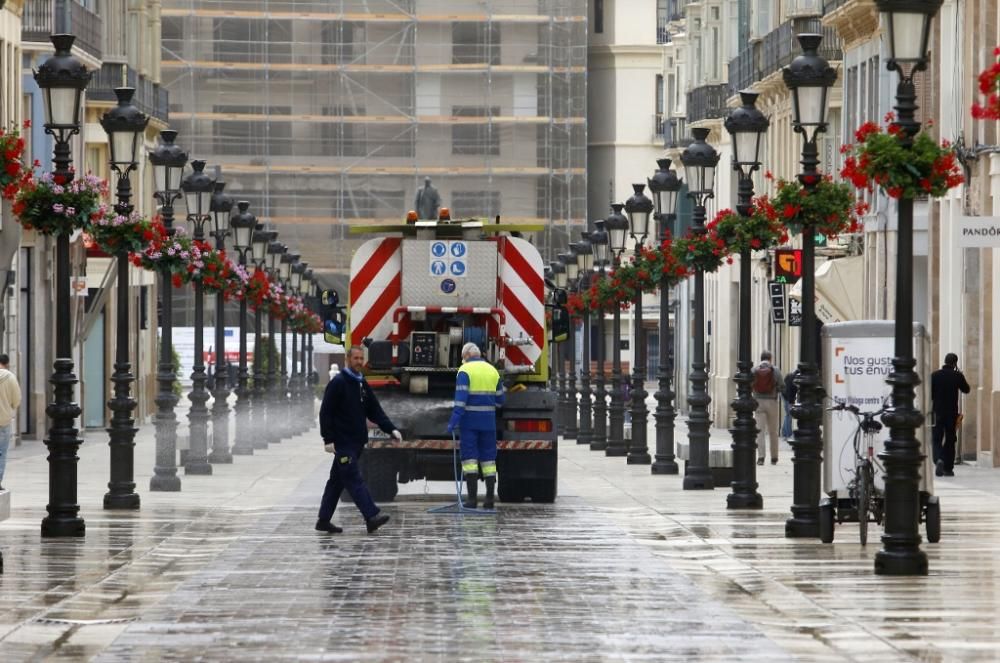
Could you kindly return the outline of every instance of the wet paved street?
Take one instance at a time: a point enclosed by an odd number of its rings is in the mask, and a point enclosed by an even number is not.
[[[863,549],[856,541],[856,525],[840,525],[834,545],[783,538],[791,487],[789,454],[776,466],[759,468],[764,512],[726,512],[725,490],[682,492],[679,477],[650,476],[648,467],[630,466],[569,442],[562,446],[559,499],[555,505],[502,505],[497,518],[427,513],[428,508],[446,503],[447,484],[409,484],[387,509],[394,519],[376,535],[368,536],[353,504],[343,505],[334,520],[347,531],[331,537],[311,530],[329,461],[311,433],[215,468],[214,477],[183,477],[183,493],[147,493],[153,431],[141,431],[137,463],[143,506],[139,513],[104,512],[100,506],[106,480],[107,449],[103,435],[92,434],[81,453],[81,502],[88,532],[85,540],[42,541],[37,534],[46,499],[45,455],[24,447],[14,453],[5,481],[13,490],[12,518],[0,524],[5,573],[0,578],[0,660],[345,660],[493,660],[516,661],[692,660],[945,661],[997,660],[1000,655],[1000,580],[999,471],[959,466],[956,480],[936,483],[944,507],[942,543],[925,546],[932,564],[928,578],[880,578],[870,572],[878,542]]]

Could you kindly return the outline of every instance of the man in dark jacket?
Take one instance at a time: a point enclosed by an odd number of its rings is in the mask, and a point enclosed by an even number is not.
[[[334,454],[334,460],[322,499],[315,529],[338,534],[342,529],[330,523],[342,490],[346,489],[365,519],[368,532],[372,533],[388,521],[389,516],[381,512],[375,504],[359,472],[358,461],[368,438],[367,421],[370,420],[386,433],[401,441],[402,436],[380,407],[374,392],[361,373],[364,362],[363,349],[355,345],[348,352],[345,368],[329,382],[325,390],[319,416],[321,433],[326,451]]]
[[[949,352],[945,357],[944,366],[931,374],[931,395],[933,407],[934,423],[932,434],[933,446],[933,456],[936,468],[936,476],[953,476],[956,440],[956,426],[959,409],[959,391],[966,394],[970,392],[970,387],[964,376],[957,368],[957,355]]]

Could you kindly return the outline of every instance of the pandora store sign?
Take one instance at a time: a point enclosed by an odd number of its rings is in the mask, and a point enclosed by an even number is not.
[[[958,248],[1000,248],[1000,217],[963,217],[959,218],[957,230],[958,234]]]

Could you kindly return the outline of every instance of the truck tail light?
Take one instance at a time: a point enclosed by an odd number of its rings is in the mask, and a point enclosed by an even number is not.
[[[506,431],[517,432],[546,433],[552,432],[553,428],[553,423],[551,419],[514,419],[506,421]]]

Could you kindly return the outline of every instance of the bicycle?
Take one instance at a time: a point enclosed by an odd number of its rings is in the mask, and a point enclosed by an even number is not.
[[[849,494],[853,515],[859,524],[860,541],[863,546],[867,544],[868,523],[874,521],[878,526],[882,524],[884,509],[883,494],[875,487],[875,471],[883,471],[876,458],[875,445],[877,435],[883,428],[883,424],[875,419],[886,413],[886,403],[876,412],[862,412],[855,406],[844,403],[840,403],[827,410],[849,412],[857,419],[857,426],[853,434],[854,466],[849,471],[854,475],[848,485]],[[825,517],[821,516],[821,539],[825,542],[832,541],[834,512],[831,504]],[[848,516],[837,511],[837,522],[843,522]]]

